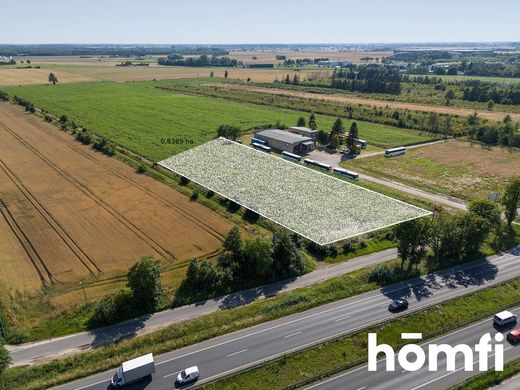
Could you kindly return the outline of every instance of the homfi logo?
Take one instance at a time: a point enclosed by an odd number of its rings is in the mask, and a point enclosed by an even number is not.
[[[450,371],[456,371],[456,358],[458,354],[462,355],[464,359],[464,371],[473,371],[474,363],[474,351],[478,354],[479,371],[488,371],[488,358],[494,355],[494,367],[495,371],[503,371],[503,360],[504,346],[500,344],[491,345],[492,336],[487,332],[480,339],[478,343],[472,347],[468,345],[464,344],[451,345],[447,344],[430,344],[425,348],[413,343],[408,344],[401,348],[397,354],[397,360],[402,369],[408,371],[416,371],[422,368],[426,361],[426,353],[428,353],[428,367],[429,371],[434,372],[438,370],[438,356],[444,354],[446,358],[446,366],[439,369]],[[377,359],[379,354],[384,354],[386,358],[386,371],[395,371],[396,352],[389,344],[377,344],[377,333],[368,333],[368,370],[373,372],[377,371]],[[422,340],[422,333],[401,333],[401,340]],[[505,339],[502,334],[498,333],[493,337],[497,343],[501,343]]]

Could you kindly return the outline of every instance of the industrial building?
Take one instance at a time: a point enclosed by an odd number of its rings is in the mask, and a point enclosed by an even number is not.
[[[288,130],[289,132],[293,133],[312,138],[312,139],[316,140],[318,136],[318,130],[314,130],[306,127],[296,126],[292,127],[289,127]]]
[[[261,140],[266,142],[267,146],[280,151],[285,151],[291,153],[302,154],[306,154],[315,149],[316,143],[313,138],[278,129],[269,129],[265,130],[262,130],[255,133],[254,138]]]

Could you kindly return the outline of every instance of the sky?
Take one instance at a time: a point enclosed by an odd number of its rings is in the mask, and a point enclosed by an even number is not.
[[[378,43],[435,42],[520,41],[520,0],[317,0],[138,0],[26,0],[22,1],[0,0],[0,43],[24,44],[39,43],[115,43],[202,44],[291,43]]]

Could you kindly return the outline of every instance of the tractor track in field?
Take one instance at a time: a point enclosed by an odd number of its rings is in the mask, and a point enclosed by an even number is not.
[[[56,280],[37,251],[16,221],[5,203],[0,198],[0,213],[6,222],[11,231],[18,241],[21,247],[26,254],[37,274],[43,286],[47,286],[52,282]],[[3,170],[3,162],[0,166]]]
[[[60,176],[63,178],[101,207],[111,215],[120,223],[133,233],[140,239],[162,256],[169,261],[174,260],[175,256],[170,252],[155,241],[112,207],[96,195],[87,187],[73,176],[65,172],[58,166],[50,160],[8,126],[0,120],[0,125],[5,129],[20,143],[36,155]],[[101,272],[100,268],[91,260],[89,261]]]
[[[75,141],[69,142],[54,134],[43,126],[40,123],[29,116],[27,116],[28,121],[50,136],[59,141],[73,150],[97,164],[111,174],[139,189],[146,194],[157,200],[164,205],[175,209],[183,217],[188,221],[198,226],[214,237],[222,241],[224,236],[208,224],[203,221],[192,216],[173,202],[168,200],[134,180],[124,175],[100,161],[84,151],[81,147],[73,144]]]
[[[0,158],[0,167],[18,190],[38,213],[48,225],[74,254],[80,263],[86,268],[90,275],[95,276],[96,272],[101,273],[101,270],[95,263],[78,245],[34,195],[16,176]],[[52,280],[56,280],[55,276],[50,272],[45,263],[38,254],[36,250],[14,218],[8,210],[6,205],[6,209],[13,220],[17,228],[22,234],[25,239],[36,255],[35,257],[27,253],[35,265],[35,258],[39,259],[42,266],[50,276]],[[27,245],[22,245],[26,251],[27,251]],[[5,126],[0,121],[0,125]],[[10,225],[12,230],[14,225]],[[20,235],[16,236],[20,239]]]

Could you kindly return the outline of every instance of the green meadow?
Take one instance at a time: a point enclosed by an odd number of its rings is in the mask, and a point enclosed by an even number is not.
[[[106,82],[6,87],[2,88],[11,95],[16,95],[32,102],[36,106],[58,116],[65,114],[69,120],[113,141],[130,150],[155,161],[160,160],[215,138],[217,127],[221,124],[230,124],[240,126],[243,130],[269,125],[274,126],[278,121],[288,126],[295,125],[299,116],[309,117],[307,112],[239,102],[210,97],[192,95],[156,88],[167,83],[158,81],[120,83]],[[371,143],[384,147],[390,147],[425,142],[432,138],[431,134],[384,125],[358,121],[360,136]],[[328,132],[336,118],[317,114],[316,118],[319,128]],[[351,122],[344,119],[345,128],[349,128]]]

